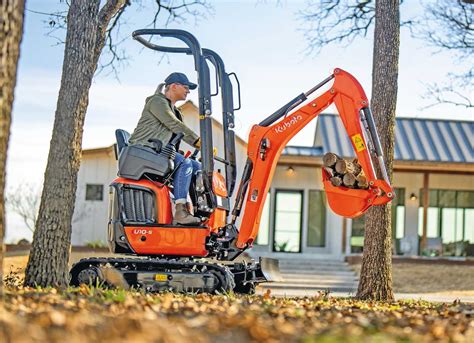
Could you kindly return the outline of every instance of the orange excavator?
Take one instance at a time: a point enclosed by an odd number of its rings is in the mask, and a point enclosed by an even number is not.
[[[342,186],[333,186],[329,180],[330,175],[323,169],[323,182],[329,205],[336,214],[351,218],[360,216],[372,206],[386,204],[395,197],[386,170],[381,146],[367,98],[359,82],[348,72],[336,68],[331,75],[308,91],[299,95],[251,129],[248,140],[247,158],[233,206],[231,201],[236,182],[237,168],[235,149],[234,112],[240,108],[240,85],[235,73],[227,73],[222,58],[212,50],[201,48],[196,38],[187,31],[164,29],[144,29],[133,32],[133,38],[150,49],[167,53],[181,53],[193,56],[198,79],[199,112],[201,147],[188,157],[195,158],[201,153],[202,169],[191,182],[190,193],[195,216],[203,218],[201,224],[193,226],[172,225],[171,181],[176,167],[173,162],[177,144],[182,137],[179,133],[169,142],[153,141],[155,151],[128,144],[129,134],[121,129],[116,131],[117,142],[118,176],[110,185],[108,241],[111,252],[135,256],[122,258],[88,258],[75,263],[70,272],[72,286],[84,283],[108,282],[103,267],[112,267],[128,285],[147,291],[208,292],[223,292],[252,293],[258,283],[278,280],[278,260],[261,258],[258,262],[235,261],[240,254],[251,247],[258,233],[262,211],[279,156],[288,141],[330,105],[335,104],[369,185],[368,189],[353,189]],[[224,143],[224,157],[213,154],[212,116],[211,97],[218,94],[211,94],[210,70],[208,64],[212,64],[216,72],[216,83],[221,94]],[[147,36],[174,38],[183,42],[187,47],[172,47],[153,44]],[[234,95],[231,76],[237,85],[239,106],[234,109]],[[329,84],[328,89],[317,97],[312,96],[318,89]],[[225,173],[215,170],[215,163],[222,163]],[[375,163],[380,168],[381,179],[376,176]],[[239,228],[236,222],[242,212],[243,216]]]

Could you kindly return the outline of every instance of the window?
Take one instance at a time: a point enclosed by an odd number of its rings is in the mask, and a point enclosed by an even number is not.
[[[391,221],[392,231],[392,237],[398,252],[399,250],[399,240],[404,237],[405,221],[405,188],[397,188],[395,191],[396,197],[392,201]],[[352,219],[351,253],[361,253],[363,249],[365,223],[365,215]]]
[[[275,221],[274,240],[273,245],[274,251],[283,252],[300,252],[301,248],[301,235],[302,213],[302,191],[293,191],[281,190],[276,192],[275,201]]]
[[[326,232],[325,228],[326,220],[326,199],[324,191],[310,190],[308,200],[308,228],[307,247],[325,247],[326,239]]]
[[[86,184],[86,196],[85,200],[88,201],[102,201],[103,199],[103,185],[95,184]]]
[[[461,191],[434,189],[429,191],[428,195],[429,199],[428,203],[427,220],[427,238],[434,238],[439,237],[442,239],[444,255],[455,256],[466,255],[470,256],[474,255],[474,191]],[[423,213],[424,209],[423,198],[423,189],[420,193],[419,222],[419,235],[423,236]]]
[[[255,241],[256,246],[257,245],[267,245],[269,244],[269,240],[270,218],[270,192],[268,192],[264,205],[260,221],[259,231]]]

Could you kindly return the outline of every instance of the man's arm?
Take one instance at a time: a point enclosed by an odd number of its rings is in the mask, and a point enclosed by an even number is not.
[[[190,145],[195,146],[199,139],[199,136],[196,134],[175,116],[166,100],[156,97],[155,97],[150,100],[149,106],[151,113],[171,131],[174,133],[182,132],[184,135],[183,140]]]

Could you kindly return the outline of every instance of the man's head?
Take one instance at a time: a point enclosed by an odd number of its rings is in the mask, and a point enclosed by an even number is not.
[[[165,79],[165,83],[166,87],[165,93],[168,98],[174,102],[182,100],[185,100],[190,90],[196,89],[197,85],[189,81],[186,75],[182,73],[176,72],[171,74]]]

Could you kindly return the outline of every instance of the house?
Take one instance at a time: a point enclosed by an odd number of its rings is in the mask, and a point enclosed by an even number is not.
[[[397,118],[395,134],[396,138],[393,181],[397,196],[392,205],[393,253],[411,256],[421,254],[474,255],[474,155],[473,150],[474,122],[449,120],[433,120],[406,118]],[[333,152],[345,158],[354,157],[352,146],[337,115],[323,114],[318,116],[313,147],[289,146],[285,148],[279,160],[263,212],[260,230],[250,254],[262,256],[293,256],[297,254],[304,257],[342,259],[347,255],[362,252],[363,242],[364,218],[346,219],[334,214],[327,205],[322,180],[322,158],[325,152]],[[116,176],[116,164],[113,146],[105,148],[85,150],[79,174],[75,217],[74,215],[72,241],[74,245],[83,245],[89,242],[105,241],[107,218],[107,186]],[[196,106],[189,100],[181,108],[186,124],[197,131],[199,123]],[[246,142],[238,137],[236,144],[239,181],[246,155]],[[223,152],[222,125],[214,119],[213,124],[214,145]]]

